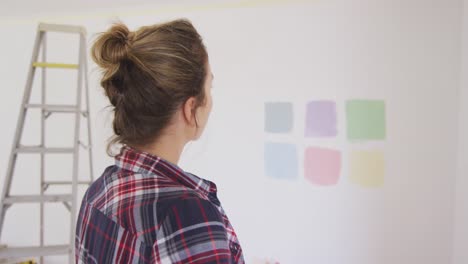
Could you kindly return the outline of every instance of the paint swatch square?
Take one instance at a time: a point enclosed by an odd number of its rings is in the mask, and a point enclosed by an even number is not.
[[[384,183],[385,167],[384,156],[382,152],[377,150],[367,150],[365,151],[354,151],[350,153],[349,161],[350,171],[350,178],[351,182],[355,183],[364,187],[382,187]]]
[[[306,116],[305,137],[333,137],[337,135],[337,124],[336,103],[332,101],[312,101],[307,104],[306,109]]]
[[[305,178],[311,182],[317,185],[326,186],[336,185],[339,179],[341,171],[341,155],[340,151],[330,149],[314,147],[308,147],[305,152]]]
[[[269,102],[265,104],[265,132],[276,133],[286,133],[291,132],[293,125],[293,107],[292,103],[284,102]]]
[[[384,140],[386,136],[386,122],[385,105],[384,101],[372,100],[351,100],[346,103],[347,126],[347,134],[349,140]]]
[[[265,172],[268,177],[279,179],[294,179],[298,178],[298,156],[296,146],[292,144],[282,143],[278,143],[266,142],[264,151],[265,159]]]

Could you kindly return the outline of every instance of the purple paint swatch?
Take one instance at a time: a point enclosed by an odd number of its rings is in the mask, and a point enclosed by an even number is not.
[[[336,103],[332,101],[312,101],[307,104],[306,108],[306,118],[305,137],[333,137],[337,135],[337,122],[336,107]]]

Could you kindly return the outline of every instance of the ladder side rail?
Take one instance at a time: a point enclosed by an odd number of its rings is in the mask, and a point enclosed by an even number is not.
[[[32,54],[30,63],[28,66],[29,68],[27,80],[19,113],[12,147],[9,158],[6,176],[5,176],[3,189],[1,198],[0,203],[0,238],[3,230],[3,226],[5,218],[5,212],[6,208],[3,202],[4,200],[9,194],[11,186],[11,182],[17,157],[16,149],[19,145],[23,130],[25,118],[27,113],[25,106],[29,101],[31,95],[32,87],[32,83],[34,78],[35,72],[35,68],[31,65],[37,60],[41,41],[44,34],[43,32],[38,31],[35,38],[34,47]]]
[[[90,100],[89,89],[88,68],[86,48],[86,37],[84,37],[84,47],[83,56],[85,56],[83,60],[84,70],[85,86],[86,98],[85,96],[86,103],[87,123],[88,141],[87,146],[88,144],[88,156],[89,160],[90,178],[90,182],[93,182],[95,179],[94,175],[93,156],[93,148],[92,139],[91,128],[92,120],[91,122]]]
[[[44,195],[45,189],[44,190],[45,172],[45,153],[41,151],[40,156],[40,196]],[[40,203],[40,220],[39,231],[40,235],[39,240],[40,247],[44,246],[44,228],[45,222],[44,207],[44,203],[42,200]],[[41,104],[44,106],[46,103],[46,72],[48,68],[44,67],[40,69],[42,74],[41,79]],[[45,149],[45,139],[46,113],[47,115],[46,109],[42,108],[41,111],[41,123],[40,146]],[[47,61],[46,57],[47,41],[47,32],[45,32],[42,41],[42,61],[45,62]],[[44,257],[40,255],[39,262],[40,264],[44,264]]]
[[[76,216],[77,208],[78,174],[79,151],[80,147],[79,143],[80,125],[80,120],[81,114],[79,110],[75,114],[75,121],[74,144],[73,166],[72,183],[72,198],[70,214],[71,221],[70,222],[70,248],[69,263],[72,264],[75,262],[75,236]],[[84,69],[83,64],[83,59],[85,55],[84,48],[85,43],[84,40],[84,34],[80,34],[79,55],[78,59],[79,63],[77,88],[76,103],[77,107],[81,107],[81,101]]]

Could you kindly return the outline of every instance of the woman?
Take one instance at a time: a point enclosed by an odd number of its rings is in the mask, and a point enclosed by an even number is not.
[[[77,223],[75,248],[77,263],[244,263],[242,251],[235,233],[217,197],[217,189],[214,183],[186,172],[177,166],[182,150],[188,142],[199,138],[206,124],[212,107],[211,88],[213,78],[207,52],[200,36],[189,20],[182,19],[143,27],[131,33],[124,24],[118,23],[99,36],[92,48],[92,57],[103,73],[101,84],[114,109],[113,129],[116,134],[110,145],[117,143],[122,146],[115,158],[115,165],[106,168],[102,175],[88,189],[83,199]]]

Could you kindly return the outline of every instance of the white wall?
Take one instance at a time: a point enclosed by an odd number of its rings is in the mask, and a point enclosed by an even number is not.
[[[468,136],[468,121],[468,49],[468,1],[465,0],[463,7],[463,17],[462,40],[461,80],[459,98],[460,109],[459,116],[459,131],[457,176],[456,185],[456,196],[455,200],[456,204],[455,214],[454,237],[454,243],[453,264],[461,264],[468,263],[468,178]]]
[[[128,11],[119,17],[132,28],[176,17],[189,17],[206,40],[215,77],[214,110],[204,138],[188,147],[182,162],[183,167],[217,183],[221,200],[236,229],[248,260],[257,257],[275,257],[283,263],[372,264],[441,264],[450,263],[452,255],[456,161],[461,32],[461,0],[333,0],[298,3],[254,5],[250,7],[212,8],[160,12],[156,9],[146,9],[132,16]],[[344,166],[339,185],[329,188],[313,186],[303,179],[287,182],[270,179],[263,174],[263,143],[271,138],[263,132],[263,104],[270,100],[285,100],[295,103],[295,131],[280,140],[296,144],[301,154],[307,146],[328,146],[343,152]],[[3,126],[0,139],[0,168],[5,168],[25,79],[37,19],[22,19],[0,23],[0,37],[8,36],[8,41],[0,41],[0,69],[3,91],[0,101],[0,110]],[[345,136],[343,113],[345,99],[385,99],[387,107],[387,140],[380,143],[349,143]],[[362,147],[383,149],[386,161],[385,187],[375,189],[360,188],[348,180],[347,167],[348,151]],[[304,104],[312,99],[328,99],[338,102],[339,134],[334,140],[310,140],[303,137]],[[110,133],[110,119],[104,108],[107,104],[98,85],[98,72],[91,73],[91,84],[96,173],[100,172],[113,161],[105,155],[105,140]],[[26,244],[37,241],[37,226],[28,224],[28,206],[9,210],[6,225],[17,226],[4,231],[2,241],[12,244]],[[111,18],[90,12],[67,17],[47,17],[46,21],[56,21],[81,24],[87,27],[90,35],[108,28]],[[50,209],[48,242],[66,241],[67,226],[61,222],[68,214],[58,207]],[[13,185],[16,192],[36,191],[33,166],[22,166],[23,176]],[[61,44],[49,49],[59,53],[56,58],[74,59],[73,54],[67,52],[69,40],[55,39]],[[51,84],[56,93],[70,88],[64,76],[56,76],[60,80]],[[57,160],[48,167],[66,171],[69,165],[63,160]],[[32,132],[37,124],[31,126],[28,140],[32,142],[37,135]],[[58,116],[54,127],[67,130]],[[59,137],[48,139],[55,144],[66,142]]]

